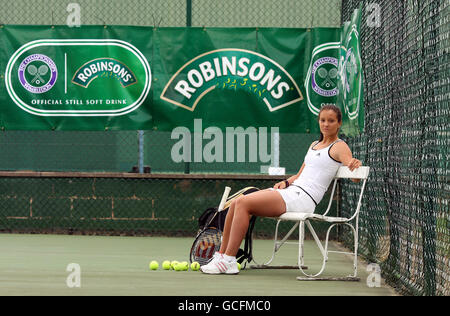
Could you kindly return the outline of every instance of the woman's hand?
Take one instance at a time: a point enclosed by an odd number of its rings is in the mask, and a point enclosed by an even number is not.
[[[350,171],[352,171],[362,166],[362,162],[359,160],[355,158],[353,158],[348,162],[347,167],[348,167]],[[360,179],[351,179],[352,182],[356,183],[360,182]]]
[[[273,188],[276,189],[283,189],[287,187],[286,184],[286,182],[285,181],[281,181],[277,183],[276,183]]]
[[[362,164],[361,161],[355,158],[351,158],[349,162],[347,163],[347,167],[348,167],[350,171],[352,171],[358,168],[363,165]]]
[[[277,183],[272,187],[275,189],[284,189],[294,182],[300,175],[303,170],[305,167],[305,163],[303,163],[298,173],[294,176],[292,176],[286,180],[281,181]]]

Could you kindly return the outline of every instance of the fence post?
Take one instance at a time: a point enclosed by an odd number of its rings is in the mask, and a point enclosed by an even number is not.
[[[192,0],[186,0],[186,25],[187,27],[191,27],[192,25]]]
[[[139,173],[144,173],[144,131],[142,130],[138,130],[138,165]]]

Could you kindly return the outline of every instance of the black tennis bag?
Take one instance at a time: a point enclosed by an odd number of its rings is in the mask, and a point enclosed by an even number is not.
[[[223,210],[217,214],[208,227],[213,227],[223,232],[224,227],[225,223],[225,219],[232,201],[236,199],[242,195],[246,195],[261,190],[255,187],[247,187],[228,197],[227,201]],[[256,216],[252,216],[250,220],[248,229],[245,238],[244,249],[240,248],[236,256],[237,262],[241,264],[245,261],[243,268],[245,268],[246,263],[252,262],[252,233],[256,219]],[[217,207],[216,207],[206,209],[204,213],[200,216],[198,220],[199,228],[201,231],[206,226],[217,211]]]

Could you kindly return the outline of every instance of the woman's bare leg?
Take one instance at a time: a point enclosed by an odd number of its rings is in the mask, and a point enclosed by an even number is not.
[[[248,229],[249,221],[251,215],[267,217],[277,217],[285,213],[286,209],[285,203],[279,192],[272,190],[262,190],[251,194],[242,196],[234,201],[233,213],[232,217],[230,216],[231,223],[228,223],[229,234],[227,231],[226,248],[220,250],[225,250],[224,253],[229,256],[235,256]]]
[[[222,238],[221,246],[219,250],[219,253],[224,253],[227,248],[229,238],[234,215],[235,205],[235,199],[231,204],[228,211],[225,221]]]

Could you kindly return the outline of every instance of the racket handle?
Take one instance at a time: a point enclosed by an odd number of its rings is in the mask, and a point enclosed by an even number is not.
[[[226,186],[220,203],[218,209],[219,212],[222,211],[227,200],[229,194],[231,190],[231,188],[227,186]]]

